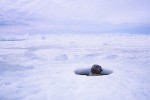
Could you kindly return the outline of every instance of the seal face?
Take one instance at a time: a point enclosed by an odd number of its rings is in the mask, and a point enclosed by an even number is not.
[[[91,71],[92,75],[101,75],[102,70],[103,71],[100,65],[95,64],[95,65],[92,66]]]

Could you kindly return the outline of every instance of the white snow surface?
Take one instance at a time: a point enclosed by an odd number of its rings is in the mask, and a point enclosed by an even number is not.
[[[150,96],[150,76],[149,78],[150,70],[150,35],[124,34],[40,34],[34,35],[26,34],[22,35],[8,34],[0,34],[0,100],[149,100]],[[109,75],[99,76],[92,76],[76,75],[73,71],[79,68],[90,68],[94,64],[98,64],[105,68],[109,69],[113,71],[113,73]]]

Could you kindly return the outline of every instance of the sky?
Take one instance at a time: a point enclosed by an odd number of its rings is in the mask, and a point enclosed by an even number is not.
[[[150,33],[150,11],[149,13],[150,5],[150,1],[148,0],[91,0],[37,0],[0,0],[0,32],[23,32],[21,31],[28,32],[52,32],[57,33],[61,32],[63,33],[67,32],[84,33],[113,33],[117,32],[146,33]]]

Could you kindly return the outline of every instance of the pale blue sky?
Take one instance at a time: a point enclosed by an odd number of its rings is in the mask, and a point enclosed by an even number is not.
[[[34,31],[35,30],[41,32],[41,31],[54,32],[78,32],[85,33],[87,32],[92,33],[123,32],[138,32],[149,33],[150,23],[150,10],[149,12],[150,6],[150,0],[0,0],[0,32],[2,31],[6,31],[6,27],[9,27],[9,30],[16,30],[17,32],[18,26],[20,30],[29,31]]]

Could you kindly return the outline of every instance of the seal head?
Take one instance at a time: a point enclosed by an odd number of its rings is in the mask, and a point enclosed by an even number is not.
[[[96,75],[101,75],[101,73],[103,70],[100,65],[95,64],[95,65],[92,66],[91,70],[92,76],[93,74]]]

